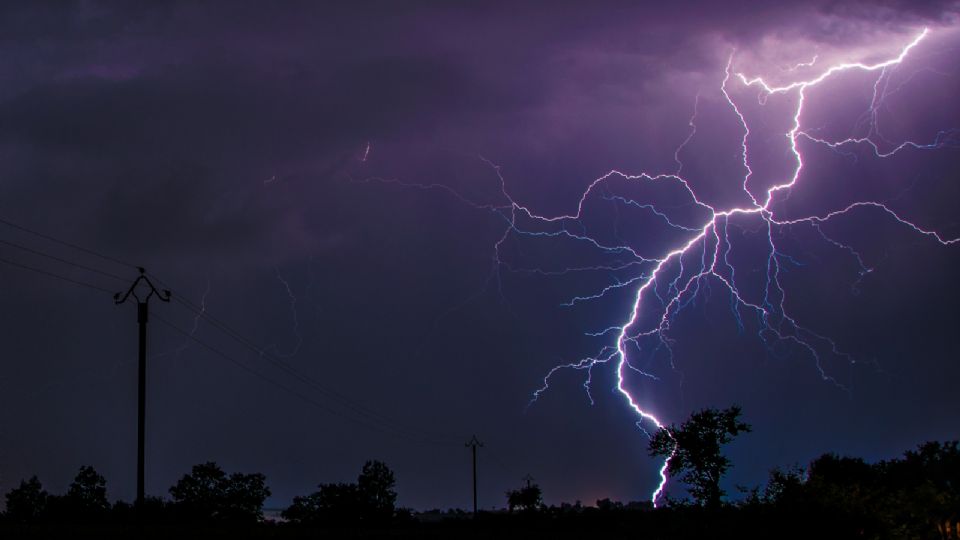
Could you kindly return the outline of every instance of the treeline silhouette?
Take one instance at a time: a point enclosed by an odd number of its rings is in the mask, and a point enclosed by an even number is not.
[[[64,495],[49,494],[35,475],[6,494],[6,509],[1,522],[6,530],[29,530],[37,525],[103,525],[107,524],[128,525],[143,521],[150,523],[214,523],[255,524],[263,520],[263,505],[270,492],[264,475],[235,473],[228,476],[216,463],[208,462],[195,466],[169,489],[171,500],[148,496],[140,510],[120,500],[111,505],[107,498],[106,479],[92,467],[83,465]]]
[[[209,537],[304,538],[323,536],[337,538],[407,537],[638,538],[797,538],[960,539],[960,448],[957,441],[924,443],[898,458],[870,464],[861,458],[824,454],[806,466],[774,469],[765,485],[750,489],[739,488],[743,496],[731,502],[719,487],[719,480],[730,465],[720,449],[736,435],[750,430],[739,418],[739,407],[719,411],[706,408],[679,426],[667,426],[650,441],[652,455],[673,455],[678,464],[670,469],[688,488],[691,499],[664,499],[657,509],[649,502],[621,502],[603,499],[588,507],[579,502],[546,506],[541,487],[528,479],[526,485],[505,492],[504,510],[482,512],[476,516],[458,509],[417,512],[396,507],[395,474],[384,462],[367,461],[354,483],[320,484],[315,492],[295,498],[277,519],[265,519],[263,506],[270,493],[264,474],[225,473],[215,462],[197,464],[168,490],[169,498],[148,498],[139,509],[123,501],[109,503],[105,478],[90,466],[81,467],[65,494],[49,494],[34,475],[5,494],[6,510],[0,516],[0,538],[125,537],[168,538],[176,533]]]

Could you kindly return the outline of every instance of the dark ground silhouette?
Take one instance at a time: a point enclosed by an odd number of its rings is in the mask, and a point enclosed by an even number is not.
[[[623,503],[604,499],[589,507],[579,503],[544,506],[541,487],[529,480],[523,487],[506,492],[505,510],[473,514],[458,509],[418,512],[396,507],[395,474],[381,461],[367,461],[354,484],[320,484],[316,492],[295,498],[279,520],[264,519],[263,504],[270,492],[263,474],[226,473],[214,462],[196,465],[169,489],[170,499],[147,498],[140,509],[122,501],[109,504],[105,479],[91,467],[82,467],[64,495],[49,494],[35,476],[6,493],[6,510],[0,517],[0,538],[169,538],[178,535],[224,538],[501,538],[789,538],[960,539],[960,448],[957,441],[924,443],[896,459],[867,464],[862,458],[823,454],[807,466],[773,470],[766,485],[749,490],[736,503],[724,499],[716,484],[729,464],[720,451],[723,444],[750,427],[739,421],[739,407],[720,411],[709,409],[696,413],[680,427],[667,427],[652,438],[650,452],[680,455],[677,472],[694,472],[681,476],[693,497],[689,500],[669,500],[658,509],[648,502]]]

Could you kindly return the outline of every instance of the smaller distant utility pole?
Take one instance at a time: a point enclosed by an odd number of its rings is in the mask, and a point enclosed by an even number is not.
[[[477,515],[477,448],[484,447],[483,443],[479,441],[475,435],[464,445],[467,447],[471,448],[472,453],[473,477],[473,515],[475,519]]]
[[[522,480],[526,483],[526,487],[529,488],[531,487],[532,483],[535,479],[536,478],[532,477],[528,472],[521,480]]]
[[[171,295],[170,290],[158,291],[146,275],[144,268],[138,267],[140,274],[125,293],[118,293],[114,295],[115,304],[122,304],[132,295],[137,302],[137,321],[139,325],[139,354],[138,429],[137,484],[136,509],[142,509],[145,495],[144,473],[145,469],[145,402],[146,380],[146,327],[148,320],[148,300],[155,295],[162,302],[169,302]]]

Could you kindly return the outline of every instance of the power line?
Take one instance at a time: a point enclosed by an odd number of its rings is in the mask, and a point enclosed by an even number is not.
[[[23,269],[38,273],[78,285],[104,292],[112,295],[114,291],[95,285],[71,278],[52,272],[13,261],[0,257],[0,262]]]
[[[26,233],[34,235],[47,240],[100,258],[126,267],[136,268],[137,265],[108,256],[91,249],[39,232],[22,225],[0,218],[0,224],[6,225]]]
[[[381,432],[392,436],[409,440],[413,442],[429,444],[437,444],[431,441],[422,439],[416,440],[401,431],[393,429],[385,425],[379,426],[373,423],[345,415],[339,411],[287,386],[275,380],[268,377],[244,363],[239,361],[217,348],[207,343],[152,311],[150,313],[153,318],[223,359],[228,361],[261,380],[293,396],[330,414],[363,426],[369,429]]]
[[[505,473],[510,474],[514,474],[517,470],[516,468],[508,465],[492,448],[488,448],[487,451],[488,455],[497,466]]]
[[[385,425],[398,432],[404,432],[411,436],[432,444],[440,446],[455,446],[455,443],[438,440],[446,437],[436,437],[428,433],[406,428],[399,423],[359,403],[328,387],[259,347],[224,323],[205,312],[190,306],[190,302],[181,300],[180,303],[196,314],[207,320],[214,326],[271,364],[303,383],[313,388],[317,391],[358,415],[365,417],[372,421]]]
[[[389,425],[395,430],[404,431],[416,437],[438,445],[449,446],[456,446],[453,442],[441,442],[434,435],[405,428],[395,421],[346,397],[309,376],[301,372],[289,364],[269,353],[219,319],[211,315],[205,310],[179,295],[175,295],[174,300],[196,315],[206,320],[216,328],[259,356],[301,382],[312,387],[327,397],[339,402],[343,406],[350,409],[357,414],[367,417],[381,424]],[[159,283],[163,284],[162,280],[153,276]],[[452,438],[444,436],[440,439]]]
[[[35,249],[19,244],[5,240],[0,239],[0,243],[30,253],[66,264],[92,272],[121,281],[126,281],[127,279],[114,274],[72,261]]]
[[[440,446],[453,446],[457,443],[441,441],[436,437],[427,433],[405,428],[395,421],[329,388],[272,355],[222,321],[216,318],[186,299],[176,296],[175,300],[189,310],[206,320],[222,332],[294,378],[318,391],[326,397],[338,402],[343,407],[368,420],[390,429],[394,435],[417,439],[425,443]],[[126,267],[139,268],[137,265],[100,253],[96,251],[34,230],[0,217],[0,223],[47,240],[100,258]],[[126,281],[126,278],[83,264],[9,241],[0,240],[0,243],[40,256],[118,280]],[[0,258],[1,262],[59,279],[68,282],[112,294],[114,291],[48,271],[6,259]],[[172,327],[206,348],[213,350],[209,345],[201,342],[194,336],[176,327]],[[331,408],[313,403],[329,412],[336,414]],[[172,326],[170,322],[157,316],[162,323]],[[162,279],[151,275],[159,283],[166,286]],[[238,363],[247,370],[253,372],[250,368]],[[311,400],[297,393],[301,399]],[[218,355],[225,357],[224,353],[217,351]],[[280,383],[270,382],[275,386]]]

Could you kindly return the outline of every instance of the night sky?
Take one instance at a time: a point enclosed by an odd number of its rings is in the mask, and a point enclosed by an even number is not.
[[[680,422],[694,409],[740,404],[754,431],[731,444],[727,490],[763,483],[772,466],[802,464],[829,450],[877,460],[896,456],[920,442],[960,437],[959,273],[960,217],[960,37],[953,3],[857,3],[581,2],[366,2],[183,2],[146,9],[133,3],[7,4],[0,12],[0,219],[88,249],[90,254],[0,223],[0,493],[36,473],[50,491],[63,492],[80,465],[92,465],[107,477],[110,498],[132,500],[135,491],[137,335],[135,306],[113,304],[112,292],[125,290],[141,265],[186,303],[152,301],[149,334],[147,493],[161,496],[193,464],[215,459],[228,471],[266,473],[276,508],[323,482],[353,481],[367,459],[381,459],[396,471],[400,505],[421,509],[470,506],[470,436],[480,438],[480,506],[499,506],[527,472],[537,478],[547,502],[650,499],[661,462],[646,456],[647,439],[617,382],[617,357],[586,369],[558,369],[531,404],[553,367],[608,358],[617,346],[618,328],[630,319],[638,290],[656,271],[657,261],[694,238],[716,212],[749,206],[797,172],[789,137],[800,91],[766,95],[736,74],[778,85],[814,79],[835,64],[892,60],[929,27],[900,63],[870,71],[848,69],[806,89],[796,144],[804,163],[794,187],[777,191],[765,214],[779,226],[753,213],[723,219],[684,254],[665,262],[626,333],[654,333],[628,342],[624,387],[642,408],[666,423]],[[715,274],[692,280],[716,250],[728,253]],[[108,290],[102,291],[11,265],[10,261]],[[822,223],[802,218],[826,215],[868,201]],[[609,171],[682,177],[631,179]],[[744,121],[750,129],[745,191]],[[101,271],[65,264],[22,247]],[[674,294],[665,325],[657,322]]]

